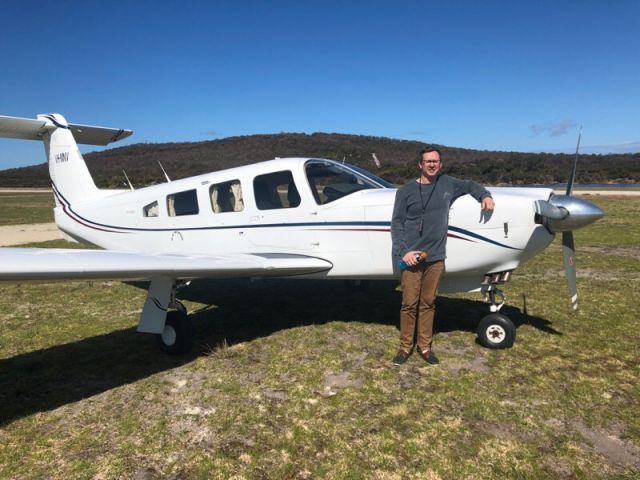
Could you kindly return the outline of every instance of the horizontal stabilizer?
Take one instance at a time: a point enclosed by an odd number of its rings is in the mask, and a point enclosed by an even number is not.
[[[80,125],[78,124],[69,124],[69,128],[72,132],[77,143],[91,145],[106,145],[121,140],[130,136],[134,132],[131,130],[117,129],[104,127]]]
[[[58,128],[68,128],[72,133],[75,140],[78,144],[99,145],[105,145],[128,137],[134,132],[127,130],[85,125],[73,124],[63,125],[55,122],[54,116],[43,116],[38,119],[32,119],[4,116],[0,116],[0,137],[33,140],[42,140],[43,135],[48,131]]]
[[[275,254],[236,254],[209,256],[189,256],[165,254],[157,255],[101,250],[23,248],[0,248],[0,280],[40,280],[102,279],[135,280],[148,279],[160,276],[165,276],[176,279],[250,277],[263,277],[290,276],[322,272],[332,268],[332,263],[318,258],[299,255]]]

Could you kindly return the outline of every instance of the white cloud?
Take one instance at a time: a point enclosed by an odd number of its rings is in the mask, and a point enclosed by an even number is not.
[[[568,119],[557,122],[548,122],[540,124],[535,124],[530,127],[534,135],[538,135],[547,134],[552,137],[561,136],[566,134],[570,131],[574,129],[577,125],[575,121]]]

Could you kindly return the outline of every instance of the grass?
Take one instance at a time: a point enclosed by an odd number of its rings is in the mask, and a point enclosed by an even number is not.
[[[0,192],[0,201],[2,204],[2,212],[0,215],[0,226],[5,225],[9,225],[53,222],[53,214],[54,200],[51,192],[20,192],[16,193]]]
[[[608,216],[595,225],[577,232],[580,311],[571,313],[563,274],[559,241],[518,271],[506,288],[509,305],[503,309],[518,325],[518,338],[512,350],[491,351],[475,344],[475,324],[488,310],[474,294],[438,297],[435,348],[443,364],[430,368],[414,355],[400,369],[389,363],[398,342],[397,318],[400,299],[393,282],[372,283],[367,290],[349,290],[340,282],[285,281],[197,281],[179,294],[193,313],[199,344],[192,356],[173,358],[158,354],[152,338],[134,332],[145,293],[139,286],[117,282],[71,282],[32,284],[0,284],[0,478],[287,478],[374,479],[525,478],[631,479],[640,477],[640,332],[634,292],[640,288],[640,199],[596,199]]]

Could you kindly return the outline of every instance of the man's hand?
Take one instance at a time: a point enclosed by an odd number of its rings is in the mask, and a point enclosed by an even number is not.
[[[411,251],[407,253],[404,255],[403,260],[407,265],[412,266],[418,265],[419,261],[420,260],[416,260],[416,256],[417,257],[423,252],[419,251]]]
[[[495,206],[495,203],[492,197],[486,197],[482,199],[481,206],[482,210],[493,211]]]

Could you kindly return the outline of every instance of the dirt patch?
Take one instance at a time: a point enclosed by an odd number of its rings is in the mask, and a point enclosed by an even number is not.
[[[446,369],[453,375],[458,375],[463,372],[467,371],[485,373],[490,370],[487,357],[483,350],[477,350],[470,347],[449,348],[441,347],[440,351],[455,357],[456,359],[445,363]],[[468,359],[470,351],[474,355]]]
[[[640,247],[636,246],[584,246],[579,248],[581,252],[595,253],[599,254],[612,255],[627,257],[630,257],[635,259],[640,258]]]
[[[0,247],[20,245],[28,243],[40,242],[59,239],[63,238],[55,223],[38,223],[36,224],[28,224],[18,225],[0,226]]]
[[[606,458],[608,463],[621,467],[639,469],[640,467],[640,448],[630,443],[623,441],[619,436],[619,432],[608,432],[604,430],[589,427],[579,420],[575,420],[570,423],[571,428],[580,434],[592,447],[595,452]]]
[[[263,389],[262,393],[266,398],[280,402],[287,400],[289,398],[288,394],[285,390],[273,389],[268,388],[264,390]]]
[[[640,272],[603,271],[594,269],[578,267],[576,277],[582,279],[587,279],[607,281],[634,280],[640,279]],[[527,273],[519,274],[519,277],[529,280],[543,280],[563,278],[566,276],[565,272],[561,270],[548,270],[543,273]]]
[[[535,441],[537,437],[534,433],[515,429],[511,426],[506,424],[494,423],[480,420],[468,421],[469,429],[475,433],[501,439],[514,440],[526,442],[531,442]]]
[[[591,196],[589,195],[597,196],[618,197],[622,198],[629,197],[640,196],[640,190],[634,189],[630,190],[574,190],[572,195],[585,196]],[[562,190],[558,190],[557,193],[562,194],[566,192]]]
[[[323,397],[330,397],[336,395],[340,389],[351,388],[361,388],[363,384],[363,380],[359,378],[355,378],[350,371],[343,371],[335,373],[331,371],[326,371],[322,389],[316,392]]]
[[[54,191],[50,188],[0,188],[0,194],[11,193],[29,194],[36,193],[51,193]]]

